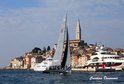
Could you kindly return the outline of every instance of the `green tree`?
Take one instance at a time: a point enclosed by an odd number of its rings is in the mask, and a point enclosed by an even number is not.
[[[30,52],[35,53],[40,53],[41,51],[41,49],[37,47],[36,47]]]
[[[51,49],[49,45],[47,48],[47,52],[48,51]]]
[[[43,53],[46,53],[46,48],[44,46],[43,51]]]

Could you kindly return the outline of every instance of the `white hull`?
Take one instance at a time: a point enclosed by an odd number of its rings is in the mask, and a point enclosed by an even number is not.
[[[35,65],[34,70],[35,71],[42,71],[40,72],[44,71],[50,67],[48,66],[51,66],[53,59],[51,58],[47,58],[46,60],[42,62]]]
[[[42,67],[42,64],[38,64],[34,67],[34,71],[42,71],[46,70],[46,67]]]
[[[91,56],[89,61],[87,61],[87,66],[92,67],[103,68],[107,68],[105,69],[109,68],[108,69],[112,68],[110,69],[120,70],[124,69],[124,60],[120,59],[120,56],[112,53],[113,52],[110,52],[101,50],[94,53],[96,54]]]

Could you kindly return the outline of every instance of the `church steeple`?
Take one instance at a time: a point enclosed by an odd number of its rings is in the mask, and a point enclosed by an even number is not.
[[[81,40],[81,31],[80,20],[78,19],[76,27],[76,40]]]

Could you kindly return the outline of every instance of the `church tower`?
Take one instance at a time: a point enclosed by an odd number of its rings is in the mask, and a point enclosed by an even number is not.
[[[76,40],[81,40],[81,28],[79,19],[78,19],[76,27]]]

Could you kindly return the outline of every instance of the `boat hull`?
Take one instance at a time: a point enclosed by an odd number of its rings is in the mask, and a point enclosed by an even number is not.
[[[103,68],[105,69],[101,68],[96,68],[95,72],[115,72],[117,70],[113,69],[107,69]]]
[[[61,74],[66,74],[71,73],[71,71],[63,70],[46,70],[42,72],[45,73],[54,73],[52,74],[56,73]]]

